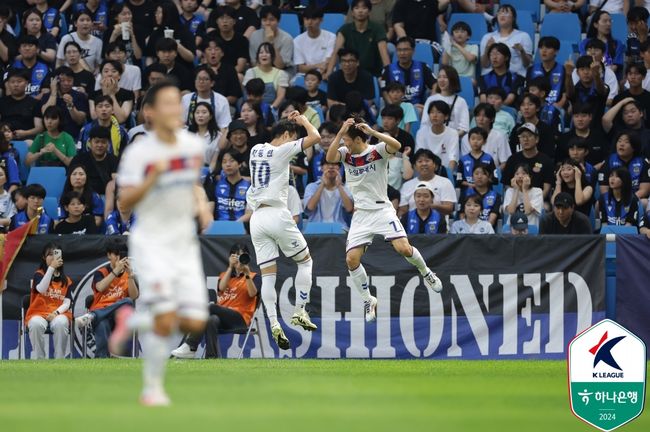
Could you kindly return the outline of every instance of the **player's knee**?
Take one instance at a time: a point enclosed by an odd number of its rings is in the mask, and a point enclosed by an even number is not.
[[[176,315],[173,313],[169,313],[167,314],[160,315],[155,318],[153,331],[160,336],[167,336],[171,335],[175,328],[177,323]]]
[[[346,256],[346,262],[348,269],[352,270],[357,268],[360,264],[360,257],[357,256],[349,253]]]
[[[300,253],[296,256],[294,257],[294,261],[299,265],[309,265],[313,262],[312,261],[308,248],[306,250]]]

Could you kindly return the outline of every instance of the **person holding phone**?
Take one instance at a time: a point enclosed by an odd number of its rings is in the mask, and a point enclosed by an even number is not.
[[[40,265],[33,276],[30,294],[30,304],[25,316],[30,342],[33,348],[31,356],[32,360],[48,358],[45,349],[45,332],[49,328],[53,334],[54,344],[54,357],[58,359],[65,357],[66,352],[67,338],[69,334],[69,323],[72,318],[71,305],[71,294],[72,280],[66,276],[64,271],[62,249],[57,244],[49,243],[43,249]]]
[[[175,357],[181,359],[194,358],[198,347],[204,334],[206,339],[205,358],[218,358],[222,356],[219,345],[219,331],[248,328],[255,312],[256,305],[257,287],[260,281],[255,282],[257,273],[251,272],[249,265],[251,260],[249,250],[245,245],[237,243],[231,247],[228,265],[227,269],[219,275],[217,302],[209,305],[210,315],[208,319],[205,332],[188,335],[183,343],[170,354]]]
[[[139,295],[138,285],[128,256],[128,248],[125,241],[112,240],[107,243],[106,252],[109,263],[94,273],[92,286],[94,299],[87,313],[75,319],[77,327],[82,328],[92,324],[96,343],[95,358],[109,358],[108,340],[115,323],[115,313],[122,307],[126,305],[132,306]]]

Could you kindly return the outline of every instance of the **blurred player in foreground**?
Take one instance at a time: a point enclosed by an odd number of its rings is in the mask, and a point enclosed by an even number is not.
[[[271,326],[272,336],[281,349],[289,349],[291,345],[277,319],[277,294],[275,288],[277,268],[276,260],[279,256],[279,249],[287,257],[293,259],[298,267],[295,279],[296,296],[295,310],[290,323],[309,331],[318,329],[311,321],[305,307],[308,302],[312,281],[312,268],[313,264],[306,241],[298,228],[287,207],[287,202],[289,183],[289,168],[292,158],[320,141],[320,136],[317,130],[308,119],[297,111],[293,111],[286,120],[282,120],[275,125],[271,132],[272,139],[270,143],[259,144],[253,147],[250,154],[251,184],[247,194],[247,201],[253,210],[250,222],[251,235],[262,277],[262,298]],[[306,138],[299,138],[301,125],[307,132]]]
[[[377,299],[370,294],[368,277],[360,259],[372,241],[375,234],[382,235],[386,241],[390,241],[397,252],[418,269],[424,280],[426,287],[436,292],[442,291],[442,283],[428,267],[418,250],[409,243],[406,233],[387,195],[388,158],[400,150],[401,144],[390,135],[378,132],[360,120],[350,118],[345,121],[327,153],[326,158],[329,163],[338,163],[343,161],[346,172],[346,184],[352,192],[355,208],[346,242],[346,261],[353,284],[359,292],[364,302],[365,318],[368,323],[376,320]],[[367,141],[371,135],[380,142],[376,145],[370,145]]]
[[[182,129],[182,111],[180,90],[172,82],[164,81],[151,86],[144,98],[145,117],[152,120],[152,133],[128,147],[122,158],[118,175],[119,194],[121,202],[125,207],[134,209],[139,217],[129,236],[129,248],[141,289],[140,309],[135,314],[132,308],[121,308],[116,317],[116,326],[109,343],[111,353],[120,354],[134,329],[140,331],[144,358],[142,404],[148,406],[168,406],[170,401],[163,388],[164,371],[169,352],[169,337],[174,330],[179,329],[183,332],[203,332],[208,315],[208,297],[197,235],[196,218],[203,228],[212,220],[205,197],[197,193],[200,170],[203,162],[204,146],[200,138]]]

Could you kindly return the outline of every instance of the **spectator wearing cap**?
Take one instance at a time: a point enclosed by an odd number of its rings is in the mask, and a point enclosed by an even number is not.
[[[107,128],[110,132],[110,144],[108,152],[120,157],[124,149],[129,143],[128,135],[125,129],[119,122],[114,114],[114,101],[110,96],[104,95],[99,95],[94,102],[96,118],[84,126],[79,135],[77,145],[78,152],[88,152],[90,147],[90,131],[97,126]]]
[[[229,6],[218,6],[210,15],[208,22],[208,37],[214,37],[221,41],[221,47],[223,51],[223,62],[235,67],[241,79],[247,68],[248,63],[250,62],[249,49],[249,42],[246,36],[253,32],[259,25],[259,19],[253,11],[254,24],[247,24],[244,20],[240,21],[238,18],[238,11]],[[243,25],[248,27],[240,30],[238,26]],[[243,8],[248,9],[244,5]]]
[[[260,20],[257,15],[257,13],[247,6],[245,0],[229,0],[226,6],[220,6],[213,10],[208,19],[207,27],[208,32],[218,27],[220,30],[222,26],[219,19],[226,17],[228,21],[232,20],[232,24],[230,24],[237,35],[248,39],[256,29],[260,28]]]
[[[510,234],[515,235],[528,235],[528,217],[522,212],[515,212],[511,218],[510,230]]]
[[[195,69],[194,78],[194,91],[183,96],[181,102],[183,109],[183,118],[188,126],[193,120],[194,111],[199,102],[205,102],[211,105],[214,114],[214,118],[219,128],[226,131],[231,121],[230,106],[228,100],[222,95],[214,91],[213,87],[216,80],[214,73],[210,67],[206,65],[201,65]]]
[[[333,49],[336,39],[336,35],[326,30],[321,29],[324,14],[323,10],[314,5],[310,5],[302,13],[305,32],[296,37],[293,41],[293,50],[294,54],[293,61],[299,73],[306,73],[312,70],[318,70],[321,74],[325,72],[329,61],[333,54]]]
[[[159,57],[158,51],[160,42],[164,40],[174,41],[176,45],[174,49],[178,56],[178,62],[188,69],[192,67],[195,56],[196,48],[195,38],[185,26],[181,23],[180,16],[177,6],[170,0],[165,0],[157,4],[154,17],[155,21],[154,31],[148,37],[146,46],[144,50],[144,54],[148,59],[150,64],[154,57]]]
[[[487,221],[480,219],[483,211],[483,200],[477,195],[473,195],[466,198],[463,206],[465,218],[454,221],[449,232],[452,234],[494,234],[493,226]]]
[[[575,211],[575,202],[572,196],[568,193],[562,192],[555,197],[553,203],[553,212],[545,215],[540,222],[540,234],[591,234],[593,230],[591,223],[588,217],[580,212]]]
[[[260,10],[261,28],[253,32],[249,39],[249,54],[253,67],[258,63],[257,57],[260,46],[264,43],[268,43],[272,44],[277,55],[274,57],[273,66],[281,70],[291,71],[293,64],[293,57],[294,53],[293,38],[286,32],[279,28],[280,16],[280,11],[278,7],[274,5],[264,5]]]
[[[71,166],[77,165],[81,165],[85,168],[88,178],[87,180],[94,192],[103,196],[106,192],[106,187],[108,183],[112,182],[117,171],[118,159],[115,155],[108,152],[108,149],[111,142],[111,134],[109,129],[101,126],[96,126],[89,131],[90,146],[90,151],[77,154],[71,163]]]
[[[414,209],[416,205],[414,196],[414,192],[418,185],[422,183],[426,184],[433,192],[433,199],[431,208],[446,216],[451,214],[454,210],[457,199],[454,186],[448,178],[436,174],[441,166],[440,158],[427,149],[420,149],[415,154],[415,168],[418,173],[418,176],[404,183],[400,191],[401,195],[399,214],[401,216]]]
[[[580,103],[572,107],[571,125],[571,129],[560,137],[556,150],[555,160],[563,160],[568,157],[572,142],[578,139],[586,143],[586,151],[584,162],[594,166],[597,170],[601,168],[603,163],[610,153],[610,146],[609,141],[603,132],[601,127],[592,123],[593,115],[591,105]],[[590,172],[585,165],[586,173],[589,177]]]
[[[5,5],[0,5],[0,63],[8,64],[15,57],[17,50],[17,45],[15,36],[10,31],[8,22],[12,15],[11,9]]]
[[[390,58],[387,47],[386,31],[381,25],[369,19],[372,5],[370,0],[353,0],[350,6],[353,21],[340,27],[337,34],[334,52],[338,53],[341,48],[345,48],[356,51],[359,55],[358,59],[362,69],[376,77],[380,76],[382,68],[390,64]],[[331,56],[327,70],[324,76],[325,80],[330,76],[336,65],[337,57]],[[398,34],[399,38],[407,34]],[[428,25],[433,28],[432,23]]]
[[[178,54],[177,49],[178,45],[175,40],[167,38],[160,38],[155,47],[155,53],[158,63],[165,67],[165,77],[175,79],[183,95],[189,93],[192,88],[193,76],[189,69],[183,64],[177,61]],[[145,69],[144,76],[148,76],[155,62]]]
[[[435,191],[431,185],[427,183],[419,183],[413,192],[411,198],[414,203],[414,208],[410,210],[402,216],[401,222],[407,233],[408,234],[439,234],[447,232],[447,228],[446,219],[444,215],[434,208]]]
[[[240,161],[240,172],[243,177],[250,178],[250,169],[248,163],[250,155],[251,146],[247,143],[250,137],[250,133],[242,120],[233,120],[228,127],[226,150],[232,149],[238,156],[238,160]],[[215,172],[220,173],[222,169],[222,161],[226,151],[221,151],[217,159],[217,163],[215,168]]]
[[[101,62],[102,40],[91,34],[93,29],[93,18],[90,12],[84,9],[75,13],[72,21],[76,30],[75,32],[69,33],[63,36],[60,41],[56,57],[56,66],[59,67],[63,65],[65,60],[64,51],[66,44],[71,41],[77,42],[81,48],[81,56],[93,73],[97,72],[97,68]]]
[[[224,55],[223,41],[214,35],[211,35],[202,41],[201,48],[204,54],[204,65],[207,65],[212,71],[214,75],[214,83],[212,89],[226,98],[232,107],[236,104],[237,100],[243,96],[242,87],[237,71],[234,66],[227,62],[223,61]],[[235,109],[231,109],[231,114],[234,110]]]
[[[543,196],[547,197],[554,181],[554,162],[550,157],[539,151],[537,146],[539,141],[538,131],[535,125],[531,123],[525,123],[517,129],[517,133],[522,151],[513,154],[508,160],[502,174],[502,182],[505,187],[512,187],[512,181],[515,176],[515,172],[520,165],[524,164],[529,167],[531,178],[531,187],[541,188],[543,192]]]
[[[41,85],[45,78],[49,72],[49,66],[38,60],[38,40],[35,36],[23,35],[18,40],[20,59],[16,59],[11,66],[17,69],[24,69],[29,73],[30,79],[27,88],[26,93],[38,100],[42,98],[41,89]]]
[[[568,61],[565,65],[565,88],[567,92],[567,97],[573,107],[580,103],[584,104],[587,103],[592,107],[593,121],[602,118],[606,105],[609,89],[601,77],[601,64],[595,62],[591,56],[581,56],[577,61],[575,67]],[[572,74],[575,68],[579,79],[575,86],[572,78]]]
[[[83,124],[85,123],[89,116],[89,105],[87,95],[74,89],[74,73],[69,67],[61,66],[54,71],[53,77],[49,83],[50,91],[48,97],[43,97],[41,103],[41,113],[44,113],[47,108],[51,106],[57,106],[63,111],[63,118],[64,130],[72,136],[77,137]]]
[[[251,184],[249,180],[242,177],[240,169],[242,160],[241,154],[230,148],[221,154],[221,167],[220,171],[213,171],[210,176],[206,177],[203,185],[215,220],[237,221],[244,216],[246,208],[246,194]]]
[[[589,40],[585,46],[586,50],[586,55],[592,57],[594,62],[600,66],[600,75],[608,90],[606,102],[607,106],[611,106],[613,99],[619,94],[619,85],[617,75],[612,69],[611,66],[604,65],[604,56],[607,48],[606,43],[599,39],[594,38]],[[574,70],[571,75],[574,85],[578,82],[580,78],[576,70]]]
[[[515,128],[509,139],[510,143],[511,152],[514,153],[521,151],[522,147],[519,141],[519,136],[518,131],[521,126],[525,124],[530,124],[534,125],[537,131],[538,139],[537,147],[540,152],[553,159],[555,155],[556,141],[556,133],[551,126],[540,119],[539,114],[542,107],[542,99],[531,93],[525,93],[522,97],[519,107],[519,111],[521,115],[522,120]]]
[[[19,140],[28,140],[32,138],[43,130],[43,121],[38,101],[26,95],[26,88],[29,81],[29,74],[26,70],[14,69],[9,69],[5,82],[5,87],[8,92],[5,96],[0,99],[0,118],[9,124],[13,132],[14,139]]]
[[[351,215],[354,207],[351,192],[345,187],[340,171],[340,163],[328,163],[325,157],[321,161],[321,165],[322,177],[315,182],[308,184],[305,189],[303,201],[305,212],[308,216],[309,222],[319,222],[338,223],[348,227]]]

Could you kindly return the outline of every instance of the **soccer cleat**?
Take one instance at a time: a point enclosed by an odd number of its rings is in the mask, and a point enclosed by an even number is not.
[[[134,308],[130,306],[124,306],[119,308],[115,316],[115,327],[109,339],[109,352],[118,356],[124,353],[125,349],[125,344],[131,336],[131,331],[128,326],[127,322],[134,312]]]
[[[301,308],[301,309],[296,311],[292,317],[291,322],[292,325],[302,327],[304,330],[311,331],[317,330],[317,326],[311,322],[309,315],[305,309]]]
[[[154,391],[141,395],[140,400],[140,404],[147,407],[163,407],[171,405],[171,401],[165,392],[161,391]]]
[[[92,320],[92,315],[89,313],[83,314],[85,315],[80,316],[75,319],[75,323],[77,327],[82,328],[86,327],[91,324]]]
[[[372,322],[376,321],[376,313],[377,301],[376,297],[370,295],[370,299],[364,303],[365,314],[365,318],[366,322]]]
[[[280,349],[286,350],[290,348],[290,343],[284,332],[282,328],[279,324],[277,324],[271,327],[272,336],[275,341]]]
[[[176,349],[171,352],[171,355],[176,358],[181,359],[194,359],[195,357],[196,351],[192,351],[190,347],[187,343],[184,343]]]
[[[440,280],[430,269],[427,274],[423,278],[426,287],[432,290],[437,293],[441,292],[443,288],[442,282]]]

